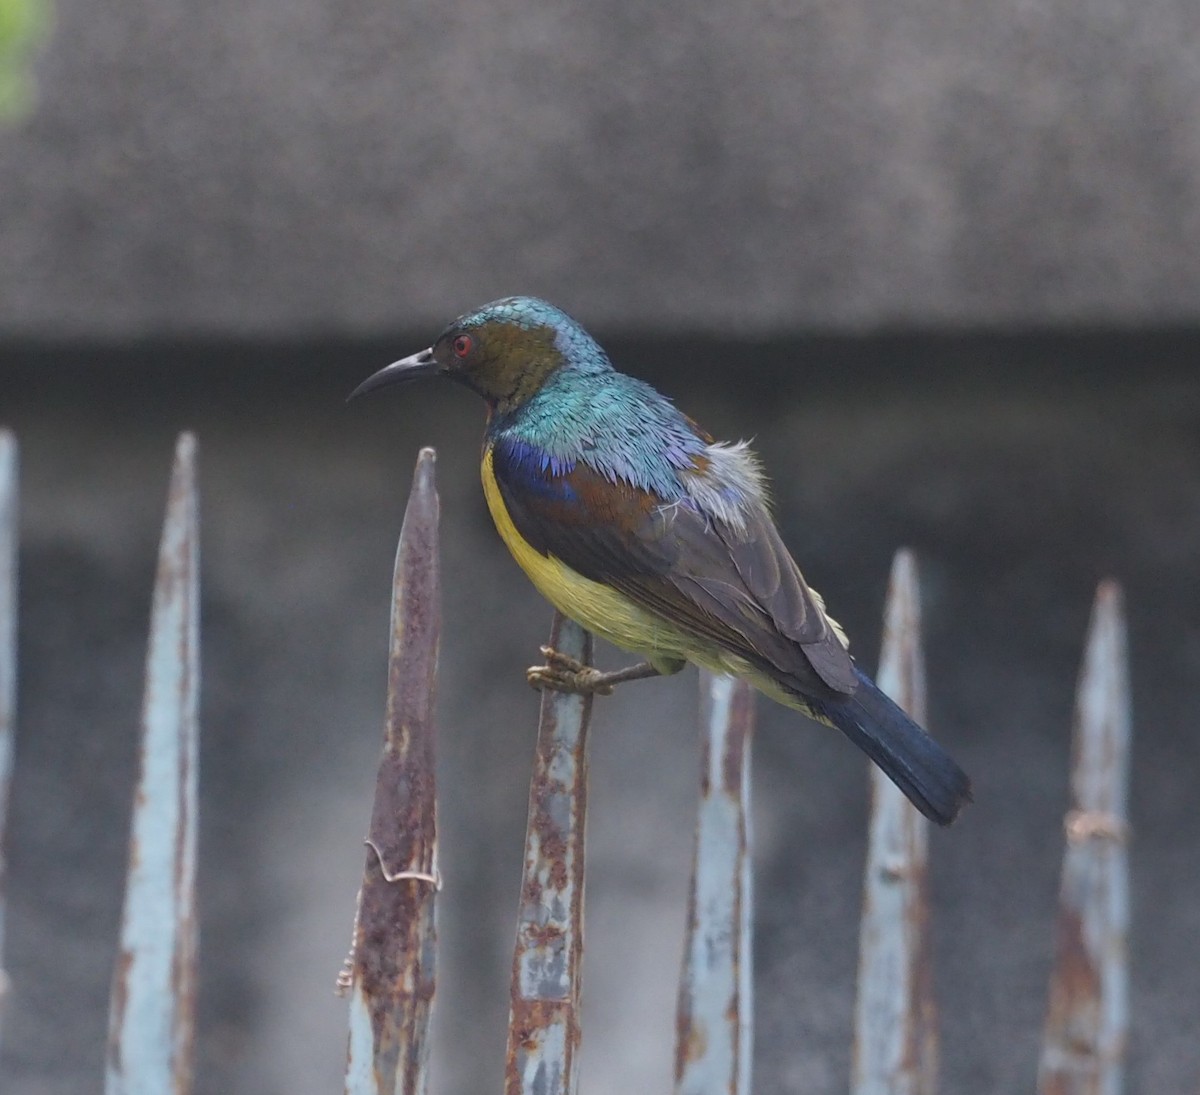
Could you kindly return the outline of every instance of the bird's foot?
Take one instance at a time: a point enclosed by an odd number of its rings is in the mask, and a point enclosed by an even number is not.
[[[583,695],[611,695],[614,686],[605,679],[610,676],[548,646],[541,646],[541,652],[546,659],[546,665],[529,667],[526,672],[526,678],[529,684],[536,689]]]
[[[616,684],[658,676],[664,671],[647,661],[615,671],[603,672],[588,666],[547,646],[541,646],[541,651],[547,660],[547,665],[528,668],[526,674],[527,680],[533,688],[585,695],[611,695]],[[673,665],[667,671],[674,672],[683,666],[682,660],[677,667]]]

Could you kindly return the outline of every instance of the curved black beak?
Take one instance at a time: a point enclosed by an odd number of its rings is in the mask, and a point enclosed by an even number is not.
[[[368,377],[350,394],[347,401],[379,388],[437,374],[439,367],[431,347],[388,365]]]

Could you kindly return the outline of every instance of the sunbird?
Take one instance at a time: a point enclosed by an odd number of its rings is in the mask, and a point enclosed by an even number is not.
[[[533,584],[558,610],[598,636],[646,661],[606,674],[543,647],[548,664],[527,670],[530,684],[563,691],[607,693],[616,683],[678,672],[687,662],[744,679],[772,699],[844,734],[870,757],[925,816],[942,825],[950,824],[971,796],[969,779],[948,753],[876,686],[849,655],[847,637],[795,564],[770,515],[763,471],[748,444],[716,441],[649,384],[617,371],[600,345],[570,316],[543,300],[519,295],[490,303],[451,322],[429,348],[386,366],[365,380],[350,396],[427,376],[447,376],[480,394],[488,405],[481,471],[486,502],[500,536]]]

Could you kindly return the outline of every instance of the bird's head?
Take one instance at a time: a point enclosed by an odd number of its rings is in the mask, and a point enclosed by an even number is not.
[[[383,387],[429,376],[444,376],[466,385],[484,398],[492,409],[505,414],[534,396],[553,372],[567,365],[586,371],[612,368],[602,350],[575,320],[549,303],[532,297],[510,297],[490,303],[455,320],[441,333],[431,347],[384,367],[361,383],[349,398]]]

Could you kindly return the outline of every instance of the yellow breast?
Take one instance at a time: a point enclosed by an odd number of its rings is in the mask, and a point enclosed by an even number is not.
[[[650,658],[687,658],[691,654],[687,638],[661,618],[642,609],[623,594],[579,574],[552,555],[543,555],[530,545],[517,530],[506,508],[493,472],[492,451],[487,449],[482,464],[482,480],[487,503],[498,532],[518,564],[539,591],[560,611],[594,633],[622,648]]]

